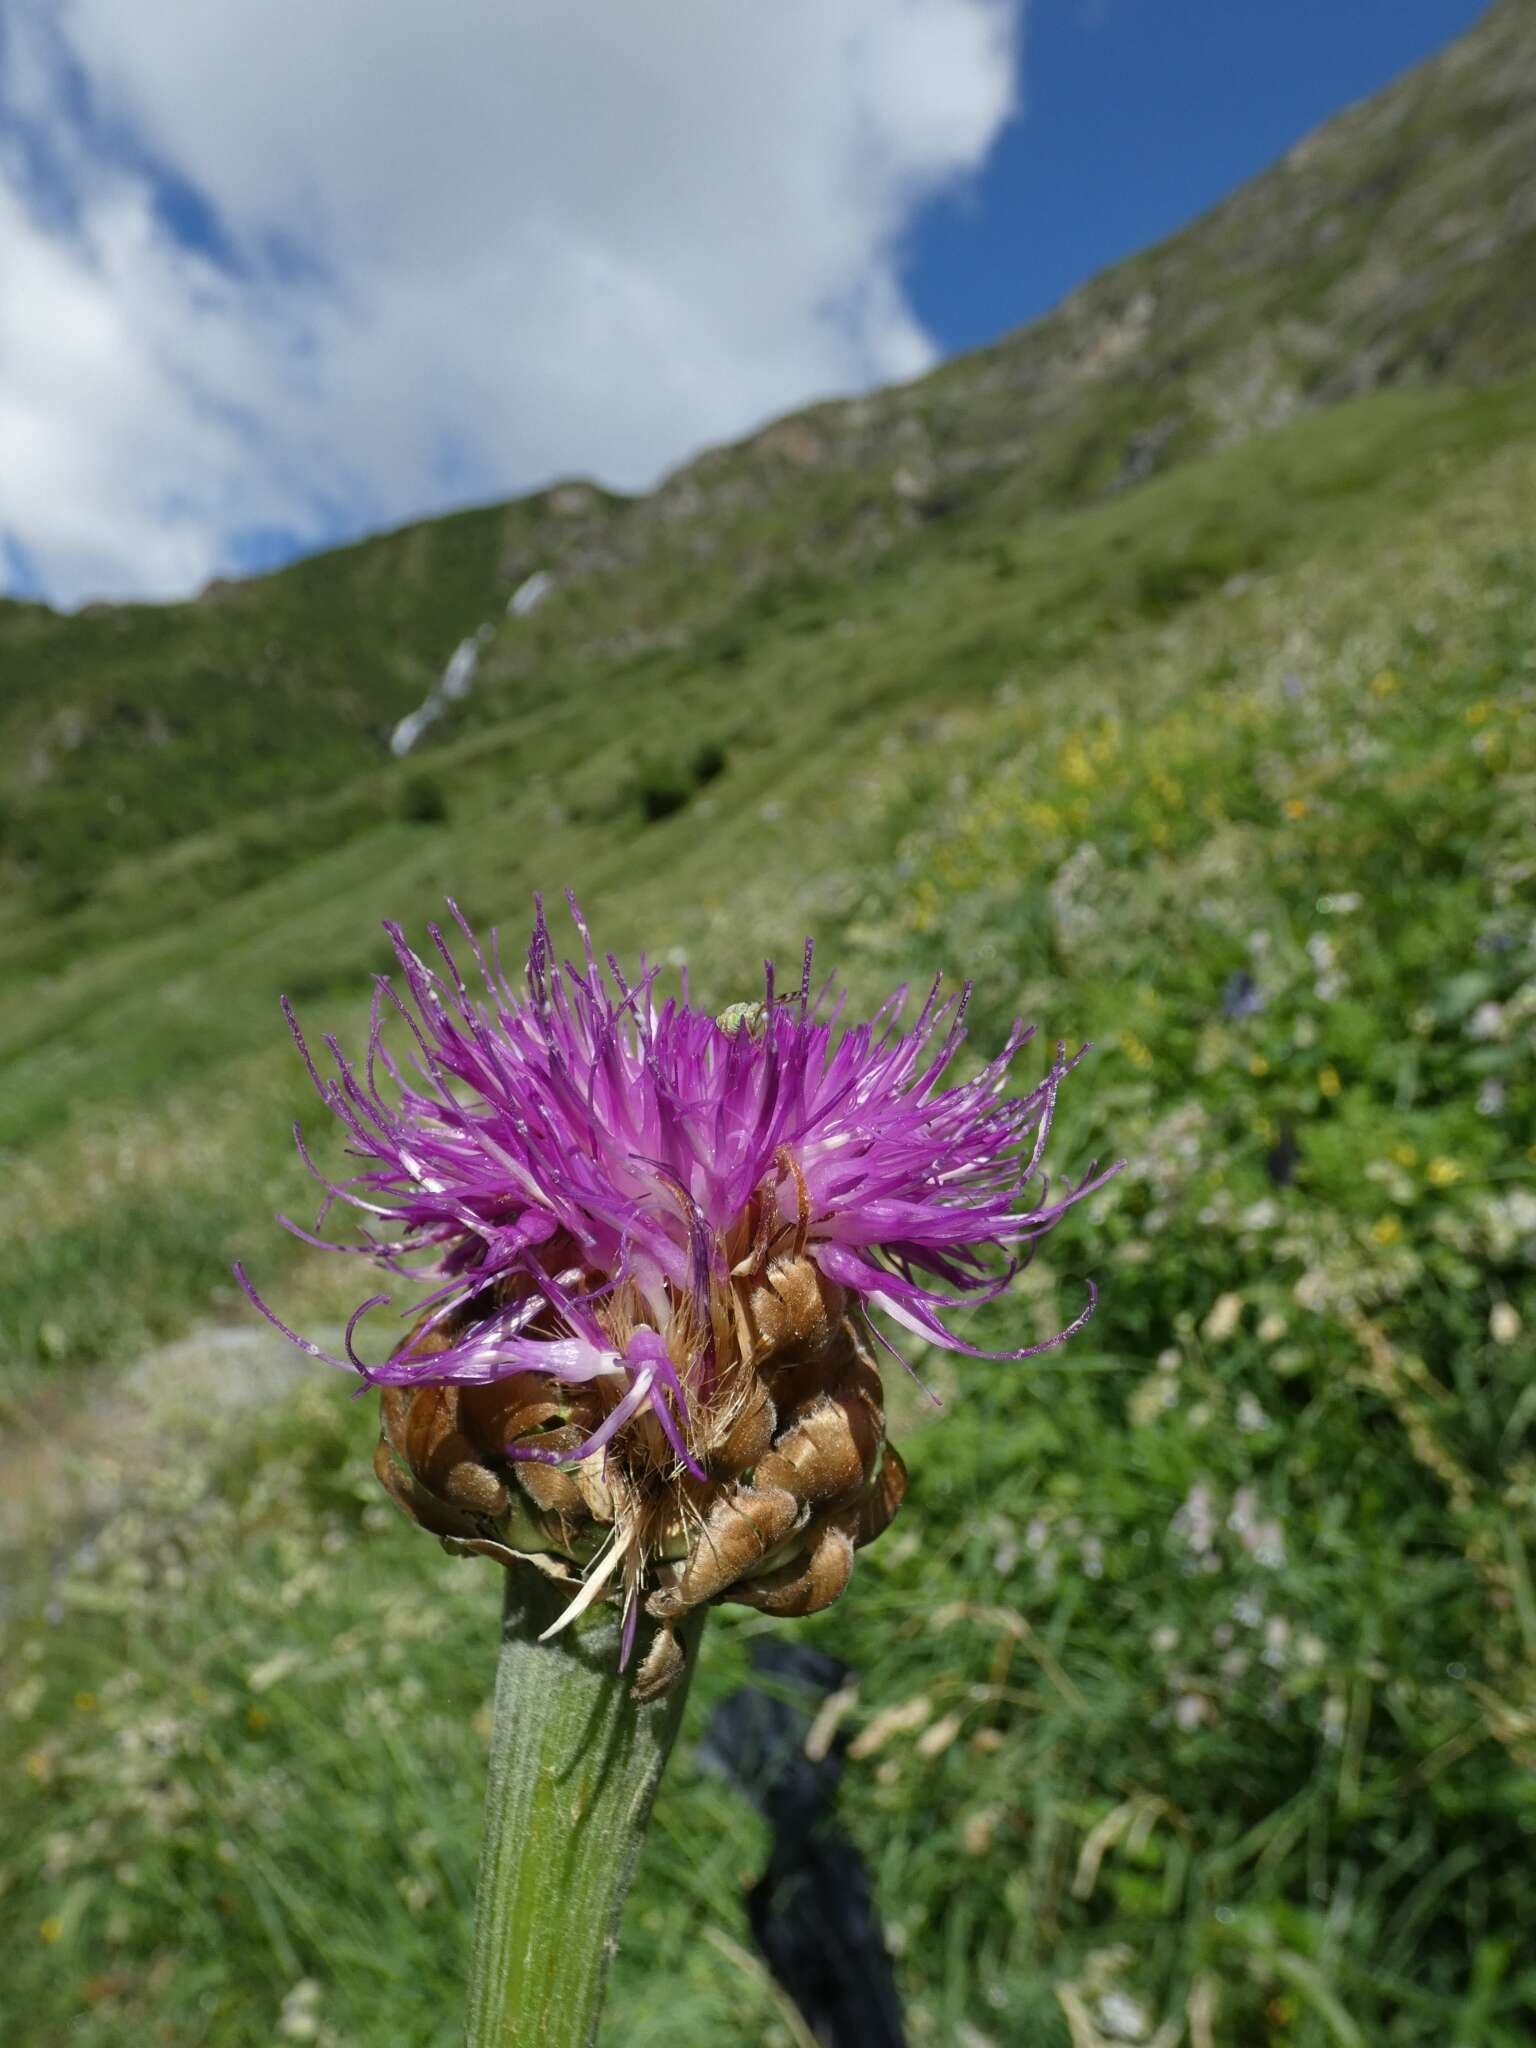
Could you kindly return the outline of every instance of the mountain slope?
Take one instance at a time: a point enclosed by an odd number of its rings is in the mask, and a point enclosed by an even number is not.
[[[347,1025],[370,975],[393,965],[378,920],[399,915],[418,929],[453,893],[476,923],[516,926],[531,891],[573,887],[617,950],[680,951],[721,1001],[755,982],[764,951],[792,957],[813,930],[865,995],[921,959],[972,972],[970,950],[914,938],[898,906],[899,945],[875,945],[876,905],[902,905],[917,885],[902,846],[972,781],[994,716],[1023,732],[1076,716],[1085,685],[1132,721],[1170,645],[1210,643],[1181,677],[1195,715],[1218,718],[1238,666],[1234,637],[1256,603],[1263,611],[1251,659],[1284,658],[1273,622],[1283,594],[1328,565],[1338,609],[1409,531],[1482,503],[1485,475],[1517,463],[1495,494],[1509,529],[1536,458],[1536,376],[1478,393],[1379,394],[1172,471],[1135,492],[1017,533],[1006,527],[854,588],[833,611],[805,602],[764,623],[732,660],[700,668],[660,656],[635,663],[599,709],[578,693],[445,745],[431,757],[439,810],[422,817],[395,802],[390,775],[188,838],[167,854],[117,864],[92,901],[67,914],[0,923],[0,1141],[12,1168],[0,1211],[14,1278],[0,1313],[0,1343],[13,1356],[95,1356],[115,1349],[135,1316],[169,1334],[225,1275],[241,1221],[294,1195],[287,1132],[302,1086],[274,1007],[283,988],[316,1024]],[[677,804],[645,801],[665,755],[693,758],[708,742],[720,769]],[[1073,848],[1048,839],[1015,888],[1040,894]],[[1409,630],[1403,590],[1374,589],[1378,640]],[[1481,516],[1467,571],[1489,575]],[[1073,831],[1092,827],[1091,791],[1083,790]]]
[[[389,732],[429,691],[462,636],[485,631],[475,692],[424,744],[571,699],[608,702],[642,658],[728,667],[768,618],[842,604],[849,577],[898,576],[948,544],[1125,490],[1195,455],[1380,385],[1499,378],[1536,361],[1536,0],[1501,0],[1472,34],[1378,98],[1339,117],[1191,229],[1096,280],[1045,320],[906,387],[814,408],[687,465],[647,498],[627,501],[580,483],[383,536],[177,607],[109,607],[62,619],[37,606],[0,605],[0,875],[51,910],[82,902],[112,865],[281,800],[323,795],[386,761]],[[552,594],[532,618],[506,618],[507,599],[538,569],[553,576]]]
[[[993,1050],[1019,1010],[1053,1040],[1094,1038],[1051,1134],[1052,1175],[1118,1155],[1131,1164],[963,1334],[985,1353],[1061,1328],[1099,1278],[1098,1315],[1071,1346],[1024,1366],[912,1355],[943,1412],[887,1375],[912,1491],[835,1611],[792,1625],[857,1674],[841,1815],[867,1859],[915,2043],[1088,2040],[1081,2014],[1129,2014],[1143,2039],[1524,2048],[1536,2019],[1536,1978],[1517,1961],[1536,1906],[1529,1849],[1536,1694],[1529,1330],[1536,1322],[1533,844],[1536,840],[1536,377],[1472,393],[1380,393],[1176,469],[1113,501],[915,562],[906,579],[862,584],[813,632],[808,608],[765,623],[727,673],[636,667],[619,702],[529,718],[439,751],[444,817],[378,816],[222,901],[174,900],[165,870],[115,871],[111,930],[46,977],[0,972],[1,1421],[87,1512],[105,1463],[123,1509],[85,1545],[44,1521],[32,1565],[7,1569],[1,1750],[12,1855],[0,2007],[17,2044],[265,2048],[303,1984],[333,2038],[450,2048],[465,1957],[495,1600],[491,1568],[446,1558],[374,1496],[371,1404],[307,1360],[297,1397],[224,1398],[248,1352],[208,1337],[113,1383],[144,1410],[119,1436],[93,1376],[211,1307],[256,1326],[227,1274],[236,1254],[295,1326],[321,1336],[374,1282],[285,1238],[269,1212],[314,1213],[287,1127],[297,1114],[327,1171],[344,1159],[276,1013],[286,987],[311,1038],[359,1046],[386,911],[418,936],[450,888],[516,959],[531,886],[576,885],[600,946],[688,962],[695,996],[715,1006],[753,991],[763,951],[792,962],[808,929],[851,986],[851,1014],[941,966],[977,977],[968,1056]],[[760,1617],[718,1614],[628,1916],[606,2042],[672,2048],[785,2038],[751,1954],[744,1893],[768,1852],[754,1815],[694,1758],[712,1707],[741,1678]],[[636,746],[729,715],[721,772],[666,817],[613,801]],[[388,1344],[400,1304],[363,1325],[363,1348]]]

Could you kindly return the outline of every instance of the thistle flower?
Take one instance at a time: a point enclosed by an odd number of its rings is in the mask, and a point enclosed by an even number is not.
[[[957,1310],[997,1298],[1069,1206],[1110,1177],[1102,1173],[1052,1195],[1041,1169],[1059,1086],[1078,1061],[1063,1049],[1032,1093],[1007,1095],[1008,1070],[1033,1033],[1016,1024],[999,1054],[968,1082],[940,1085],[963,1040],[969,989],[943,1000],[936,980],[910,1030],[899,1029],[908,991],[899,988],[868,1022],[843,1028],[844,999],[829,982],[814,991],[809,943],[797,989],[783,995],[768,963],[763,998],[716,1016],[659,993],[654,967],[629,980],[611,955],[601,967],[573,898],[581,961],[558,963],[540,904],[520,991],[451,905],[479,983],[466,982],[441,931],[429,928],[441,966],[428,966],[389,924],[406,992],[379,976],[362,1071],[327,1037],[335,1077],[322,1075],[286,1002],[284,1011],[317,1092],[346,1130],[362,1170],[334,1185],[315,1166],[296,1127],[300,1156],[328,1194],[313,1233],[280,1219],[309,1244],[367,1256],[397,1276],[432,1286],[410,1334],[383,1365],[365,1364],[352,1344],[358,1321],[388,1298],[374,1294],[351,1317],[341,1359],[288,1331],[235,1269],[254,1304],[303,1349],[383,1390],[378,1476],[403,1509],[452,1548],[537,1566],[574,1590],[565,1620],[601,1596],[623,1604],[627,1658],[641,1607],[661,1626],[635,1686],[640,1698],[663,1691],[681,1666],[672,1626],[696,1605],[728,1598],[776,1613],[811,1613],[842,1593],[857,1549],[887,1526],[905,1491],[903,1466],[886,1439],[881,1381],[864,1338],[876,1310],[928,1343],[977,1357],[1029,1358],[1068,1339],[1090,1316],[1094,1295],[1067,1329],[1012,1352],[979,1352],[952,1327]],[[335,1245],[318,1234],[338,1200],[367,1217],[357,1244]],[[383,1037],[392,1014],[404,1021],[412,1049],[398,1064]]]

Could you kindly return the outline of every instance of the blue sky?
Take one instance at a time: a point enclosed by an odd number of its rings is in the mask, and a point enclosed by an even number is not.
[[[525,9],[497,0],[97,0],[0,0],[0,590],[74,605],[96,597],[173,597],[378,528],[580,474],[639,491],[694,453],[816,399],[902,380],[1041,314],[1087,277],[1199,215],[1341,106],[1373,92],[1467,28],[1482,10],[1468,0],[575,0]]]
[[[1463,33],[1486,11],[1481,0],[1034,0],[1027,13],[1020,78],[1020,112],[1005,128],[971,188],[923,208],[910,237],[906,273],[916,312],[946,354],[973,348],[1044,313],[1085,279],[1188,223],[1263,169],[1334,112],[1377,91]]]

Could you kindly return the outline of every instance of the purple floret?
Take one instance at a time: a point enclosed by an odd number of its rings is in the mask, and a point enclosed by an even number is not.
[[[539,904],[522,986],[516,991],[453,907],[479,983],[467,985],[440,930],[429,928],[442,967],[428,966],[389,924],[407,993],[379,977],[362,1071],[327,1037],[335,1077],[322,1075],[286,1002],[285,1012],[318,1094],[345,1127],[362,1170],[335,1186],[315,1166],[296,1127],[300,1155],[328,1195],[313,1233],[280,1219],[308,1243],[368,1256],[402,1277],[435,1283],[412,1345],[378,1367],[357,1358],[351,1332],[377,1295],[354,1314],[341,1360],[296,1337],[310,1353],[359,1371],[369,1383],[484,1382],[531,1369],[569,1383],[610,1375],[623,1384],[625,1412],[652,1411],[684,1459],[688,1400],[707,1391],[714,1368],[711,1333],[750,1219],[749,1258],[765,1259],[791,1241],[835,1286],[937,1345],[978,1356],[1029,1358],[1075,1334],[1094,1307],[1048,1341],[1005,1353],[979,1353],[947,1327],[946,1314],[997,1296],[1063,1214],[1116,1168],[1052,1195],[1041,1169],[1059,1086],[1081,1057],[1063,1049],[1029,1095],[1005,1094],[1010,1065],[1034,1034],[1017,1023],[999,1054],[968,1082],[940,1085],[962,1042],[970,988],[941,1001],[936,980],[911,1030],[899,1029],[908,991],[897,989],[869,1022],[840,1029],[845,999],[828,984],[813,995],[809,944],[798,991],[778,999],[770,962],[761,1007],[733,1022],[657,994],[653,967],[629,982],[612,956],[601,966],[573,899],[583,961],[559,963]],[[334,1245],[318,1235],[337,1199],[376,1219],[356,1245]],[[621,1351],[595,1311],[620,1288],[638,1326]],[[662,1339],[682,1318],[698,1340],[679,1377]],[[383,1044],[389,1011],[403,1017],[414,1046],[399,1064]],[[427,1333],[447,1347],[422,1353]]]

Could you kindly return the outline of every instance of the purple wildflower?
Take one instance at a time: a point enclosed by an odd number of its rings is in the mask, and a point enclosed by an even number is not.
[[[979,1352],[948,1325],[955,1310],[997,1297],[1068,1208],[1117,1169],[1052,1194],[1040,1168],[1061,1083],[1083,1054],[1058,1056],[1031,1094],[1004,1093],[1011,1064],[1034,1034],[1016,1023],[1001,1051],[968,1082],[940,1085],[962,1042],[970,987],[942,1001],[936,980],[910,1031],[898,1027],[908,991],[898,988],[869,1021],[840,1031],[845,999],[828,984],[813,993],[809,943],[797,991],[781,997],[770,962],[762,1001],[717,1017],[657,993],[654,967],[629,982],[611,955],[603,969],[573,899],[583,962],[559,964],[539,905],[522,989],[516,991],[452,905],[479,983],[467,983],[439,929],[429,928],[441,967],[428,966],[388,924],[410,1000],[379,976],[362,1071],[327,1037],[335,1077],[322,1075],[286,1002],[285,1013],[320,1098],[345,1127],[362,1170],[335,1186],[318,1171],[295,1127],[301,1157],[328,1194],[314,1233],[280,1219],[307,1243],[367,1255],[395,1274],[434,1285],[412,1339],[385,1364],[367,1366],[352,1347],[355,1324],[387,1297],[373,1296],[352,1317],[343,1360],[278,1327],[313,1354],[381,1386],[478,1385],[533,1371],[570,1386],[602,1380],[621,1396],[567,1462],[602,1449],[638,1414],[655,1417],[680,1464],[696,1472],[690,1417],[708,1395],[732,1337],[733,1283],[789,1255],[810,1261],[831,1288],[937,1345],[978,1357],[1028,1358],[1066,1341],[1091,1315],[1095,1294],[1065,1331],[1012,1352]],[[317,1234],[338,1199],[376,1220],[357,1245],[332,1245]],[[414,1047],[402,1064],[385,1048],[384,1024],[392,1011],[406,1022]],[[276,1320],[237,1267],[241,1283],[268,1319]]]

